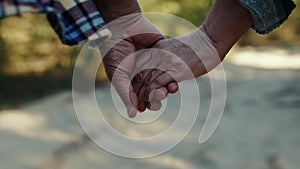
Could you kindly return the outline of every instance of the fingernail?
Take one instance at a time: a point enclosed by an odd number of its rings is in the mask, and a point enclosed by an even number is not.
[[[130,108],[128,114],[130,118],[134,118],[136,115],[135,109],[134,108]]]

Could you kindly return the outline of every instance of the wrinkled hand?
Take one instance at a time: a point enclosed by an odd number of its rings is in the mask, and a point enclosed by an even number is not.
[[[152,95],[153,91],[174,81],[179,82],[192,79],[203,75],[217,66],[221,61],[221,60],[213,42],[208,36],[203,27],[201,27],[190,34],[181,37],[161,40],[153,46],[154,49],[142,52],[136,59],[136,65],[134,72],[139,72],[139,69],[144,70],[142,69],[151,67],[156,69],[149,69],[138,74],[134,79],[134,83],[139,84],[138,94],[138,98],[151,103],[153,102],[153,97],[148,97]]]
[[[125,16],[109,23],[107,26],[112,33],[113,37],[106,43],[101,46],[100,49],[101,52],[104,57],[103,60],[104,66],[108,77],[112,82],[117,91],[125,105],[128,113],[129,117],[135,117],[137,113],[137,109],[141,112],[145,110],[147,104],[144,99],[138,100],[137,95],[137,91],[132,87],[131,80],[134,75],[132,72],[133,68],[135,65],[135,52],[142,49],[148,48],[152,46],[160,40],[164,39],[160,32],[149,22],[139,13],[129,15]],[[168,93],[168,88],[172,91],[176,91],[178,87],[176,83],[171,83],[166,89],[163,85],[157,93],[157,95],[162,96],[166,96]],[[151,109],[150,105],[147,107]],[[152,106],[153,110],[155,107]]]

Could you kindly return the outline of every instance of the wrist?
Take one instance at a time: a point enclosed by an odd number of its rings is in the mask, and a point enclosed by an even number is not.
[[[203,25],[202,26],[197,29],[199,29],[204,33],[205,33],[208,38],[209,38],[216,50],[220,59],[223,60],[227,53],[228,53],[229,49],[231,49],[232,46],[229,46],[225,44],[227,43],[222,43],[223,41],[218,40],[212,37],[214,37],[214,36],[210,34],[210,33],[207,28],[205,24]]]
[[[210,12],[203,25],[208,36],[214,41],[216,45],[217,50],[222,60],[232,47],[238,40],[252,25],[252,21],[251,16],[247,9],[246,9],[240,4],[239,0],[215,0],[214,6],[212,8]]]
[[[198,64],[196,72],[199,73],[194,77],[197,77],[206,73],[213,69],[218,65],[220,64],[222,60],[219,53],[218,49],[218,45],[209,37],[203,26],[201,26],[193,32],[180,38],[181,41],[191,49],[196,55],[195,59],[199,59],[200,60],[195,60],[194,63]]]

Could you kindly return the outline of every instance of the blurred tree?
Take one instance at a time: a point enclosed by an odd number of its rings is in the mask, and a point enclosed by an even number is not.
[[[25,14],[20,17],[11,17],[3,19],[0,26],[1,33],[0,37],[1,41],[1,46],[0,51],[2,55],[1,58],[6,60],[5,65],[0,67],[5,67],[5,69],[1,69],[2,73],[11,74],[43,73],[47,69],[53,68],[70,66],[70,59],[68,56],[73,49],[70,47],[63,45],[62,44],[46,20],[45,15],[39,14]]]
[[[6,44],[4,40],[1,35],[2,34],[1,31],[1,27],[2,23],[0,19],[0,74],[4,68],[5,70],[5,65],[6,65],[8,60],[7,55],[7,51]]]
[[[7,55],[8,57],[7,53],[7,49],[5,43],[5,42],[1,37],[0,35],[0,54],[1,52],[0,59],[0,74],[3,70],[4,68],[5,70],[5,65],[6,65],[8,60]]]
[[[181,17],[189,21],[197,26],[200,26],[203,22],[207,15],[214,1],[212,0],[163,0],[165,1],[159,0],[154,0],[150,1],[144,0],[139,0],[140,3],[144,12],[161,12],[173,14],[177,16]]]
[[[45,15],[39,14],[25,14],[20,17],[11,17],[1,20],[0,25],[0,51],[1,55],[0,60],[0,72],[8,74],[42,73],[42,72],[60,68],[64,71],[68,66],[71,70],[74,63],[74,59],[78,55],[80,47],[76,48],[72,48],[61,44],[60,41],[46,20]],[[143,11],[161,12],[173,14],[183,18],[191,22],[197,26],[201,25],[206,17],[213,3],[213,0],[139,0],[142,7]],[[239,44],[243,46],[248,45],[269,45],[273,44],[284,45],[294,45],[299,43],[300,35],[300,11],[298,7],[290,17],[288,21],[283,24],[280,29],[274,31],[270,34],[266,36],[259,35],[252,31],[249,31],[240,39]],[[175,31],[173,27],[168,25],[166,28],[168,32]],[[299,6],[299,0],[296,0],[297,5]]]
[[[37,99],[61,90],[71,89],[72,85],[72,76],[74,64],[81,49],[81,46],[72,47],[64,45],[60,42],[58,37],[54,32],[43,14],[32,14],[29,13],[18,16],[10,17],[0,20],[0,110],[3,108],[10,108],[20,104],[25,103],[33,99]],[[102,75],[97,79],[97,82],[105,80],[106,76],[103,70],[98,74]]]
[[[64,89],[71,86],[71,78],[74,65],[81,48],[81,46],[75,47],[70,47],[62,44],[48,23],[44,14],[33,14],[27,13],[17,17],[11,17],[0,20],[0,110],[1,104],[8,101],[15,102],[17,100],[24,101],[29,97],[36,98],[54,91]],[[139,0],[144,12],[162,12],[176,15],[185,19],[197,26],[201,25],[206,17],[214,1],[210,0]],[[300,11],[298,6],[286,22],[278,29],[266,36],[259,35],[252,31],[248,31],[239,42],[240,45],[282,45],[300,45]],[[160,24],[169,32],[179,31],[185,33],[191,30],[185,30],[172,26],[172,22],[166,23],[162,21]],[[97,75],[98,80],[106,80],[104,69],[102,64]],[[296,4],[300,6],[300,0],[295,0]],[[155,18],[159,21],[162,18]]]
[[[151,0],[153,1],[145,0],[139,0],[142,7],[143,11],[148,12],[160,12],[173,14],[180,17],[184,18],[192,23],[197,26],[201,25],[206,17],[214,1],[212,0],[163,0],[165,1],[159,0]],[[300,36],[300,11],[298,7],[297,7],[287,21],[278,29],[267,35],[258,35],[252,30],[247,32],[241,39],[238,44],[243,46],[248,45],[258,46],[265,45],[283,45],[287,46],[294,45],[299,45],[300,41],[299,42]],[[295,0],[295,2],[299,7],[300,3],[300,0]]]

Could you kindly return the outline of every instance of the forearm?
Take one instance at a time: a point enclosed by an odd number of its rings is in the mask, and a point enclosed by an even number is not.
[[[136,0],[93,0],[96,5],[97,8],[100,12],[103,17],[105,22],[107,23],[116,19],[123,16],[135,13],[140,13],[141,11],[139,6]]]
[[[203,25],[206,32],[211,39],[215,42],[216,48],[221,59],[223,59],[228,52],[232,47],[238,40],[252,25],[252,20],[249,12],[240,4],[239,0],[216,0],[206,20]]]

